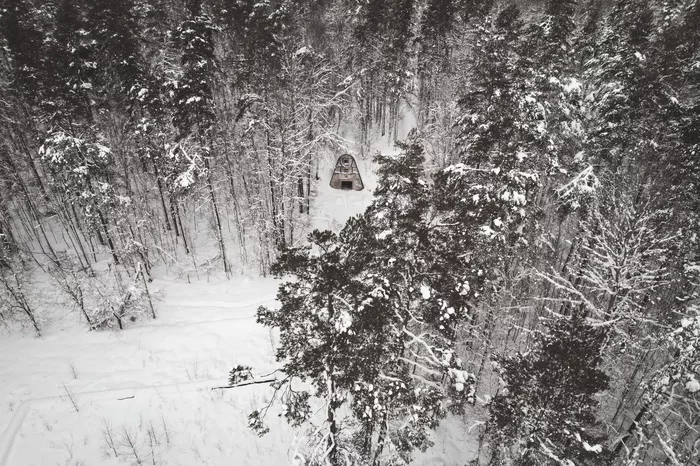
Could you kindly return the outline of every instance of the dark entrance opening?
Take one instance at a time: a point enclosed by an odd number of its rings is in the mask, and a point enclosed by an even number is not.
[[[353,189],[353,182],[351,181],[341,181],[341,189],[345,190],[349,190]]]

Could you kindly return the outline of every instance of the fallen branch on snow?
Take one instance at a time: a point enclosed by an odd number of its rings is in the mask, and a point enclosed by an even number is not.
[[[228,389],[241,387],[249,385],[258,384],[272,383],[279,380],[275,374],[281,370],[277,369],[271,373],[260,377],[247,380],[236,384],[232,384],[224,386],[214,387],[210,390],[224,389]]]

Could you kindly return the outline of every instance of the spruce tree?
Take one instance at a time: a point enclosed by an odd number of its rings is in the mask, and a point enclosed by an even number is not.
[[[91,96],[97,71],[97,65],[94,59],[94,44],[89,36],[89,28],[79,3],[71,0],[61,0],[57,5],[54,22],[54,29],[45,42],[46,51],[43,57],[42,70],[42,84],[43,106],[51,117],[52,121],[67,130],[72,123],[93,123],[93,101]]]
[[[654,30],[653,13],[647,0],[619,0],[608,17],[593,60],[589,65],[589,74],[597,89],[595,107],[598,124],[591,130],[590,151],[612,173],[624,170],[632,173],[642,167],[649,167],[649,162],[659,158],[659,149],[665,145],[665,134],[658,131],[659,125],[666,120],[670,95],[665,94],[660,76],[659,54],[653,39]],[[635,173],[642,177],[650,175],[642,170]]]
[[[438,173],[435,178],[436,204],[446,226],[444,244],[450,244],[449,249],[468,253],[470,257],[462,259],[464,269],[478,283],[497,278],[485,274],[501,270],[505,257],[511,257],[515,249],[529,246],[535,231],[538,212],[534,201],[538,193],[541,178],[552,164],[546,149],[548,134],[543,105],[538,101],[539,94],[527,84],[532,81],[523,65],[522,44],[520,40],[522,23],[516,5],[510,5],[480,28],[474,56],[474,69],[467,78],[470,83],[459,102],[460,114],[455,123],[459,161]]]
[[[601,443],[605,438],[596,419],[597,395],[608,387],[609,378],[600,368],[603,361],[601,350],[606,336],[604,331],[590,326],[581,313],[575,313],[571,318],[559,317],[547,325],[548,333],[537,334],[534,348],[527,353],[497,358],[498,368],[504,387],[492,400],[489,407],[490,417],[487,428],[493,443],[493,464],[512,464],[533,465],[551,462],[581,465],[605,463],[607,454]],[[511,454],[513,444],[517,446],[513,458]]]
[[[574,55],[572,45],[576,26],[574,20],[578,0],[547,0],[544,9],[544,16],[537,25],[532,26],[530,33],[532,42],[537,51],[539,65],[538,69],[541,73],[551,76],[559,77],[564,72],[569,71]]]
[[[521,41],[523,24],[518,8],[512,3],[478,29],[472,69],[464,78],[464,91],[459,101],[462,114],[456,123],[458,130],[458,148],[463,162],[480,169],[489,167],[507,171],[524,159],[526,164],[531,164],[534,158],[521,157],[541,145],[546,128],[541,106],[537,105],[537,97],[528,86],[529,76],[523,51],[525,44]]]
[[[282,83],[278,82],[280,69],[282,64],[285,42],[291,35],[293,13],[298,7],[290,1],[275,2],[251,0],[218,0],[215,4],[215,8],[217,24],[228,34],[232,52],[234,87],[243,91],[264,94],[277,88]]]

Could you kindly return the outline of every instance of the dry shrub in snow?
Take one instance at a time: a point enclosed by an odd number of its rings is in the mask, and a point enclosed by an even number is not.
[[[32,303],[27,291],[30,287],[32,270],[22,257],[6,255],[0,263],[0,323],[8,328],[16,324],[23,327],[30,326],[40,337],[42,323],[35,311],[35,307]]]

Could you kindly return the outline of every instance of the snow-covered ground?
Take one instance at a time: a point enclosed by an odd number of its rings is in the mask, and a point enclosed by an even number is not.
[[[125,434],[134,438],[137,456],[147,464],[230,464],[233,457],[238,464],[278,465],[286,462],[287,452],[282,446],[291,444],[293,433],[282,422],[263,440],[247,428],[247,415],[271,393],[266,385],[211,391],[212,387],[226,385],[228,371],[237,364],[251,365],[262,374],[276,367],[273,350],[275,335],[256,323],[254,315],[258,305],[273,305],[277,282],[271,279],[237,279],[230,281],[202,282],[189,285],[167,280],[155,280],[152,288],[163,290],[166,297],[159,307],[159,319],[117,332],[91,332],[78,328],[58,330],[40,339],[28,336],[3,336],[0,343],[0,399],[3,414],[0,418],[0,465],[83,464],[139,464]],[[106,435],[112,430],[116,449],[110,448]],[[149,428],[155,445],[151,453]]]
[[[348,151],[356,160],[365,189],[361,191],[347,191],[334,189],[329,186],[330,176],[338,158],[344,151],[328,155],[319,162],[319,179],[315,186],[311,209],[311,228],[328,229],[338,232],[348,218],[362,213],[371,202],[377,184],[377,180],[372,159],[376,153],[390,154],[398,151],[388,135],[383,137],[378,136],[364,155],[360,153],[359,147],[350,147]],[[397,134],[399,140],[405,139],[409,131],[415,127],[416,122],[415,117],[411,111],[405,111],[399,123]],[[349,141],[353,139],[352,128],[341,130],[341,136],[347,137]]]
[[[239,364],[252,366],[259,375],[269,373],[279,366],[274,357],[276,334],[254,322],[258,305],[274,305],[278,282],[270,278],[242,277],[183,283],[161,272],[151,285],[152,291],[160,291],[164,297],[157,307],[158,319],[136,323],[120,332],[90,332],[70,318],[56,320],[41,339],[28,335],[0,335],[0,466],[61,465],[240,465],[273,466],[289,464],[294,455],[295,433],[277,414],[280,407],[273,407],[268,418],[270,433],[260,438],[248,428],[247,415],[265,404],[272,392],[267,383],[229,389],[212,389],[226,384],[229,370]],[[321,161],[312,206],[311,227],[339,230],[348,217],[362,212],[371,201],[376,181],[370,157],[379,150],[386,153],[395,150],[385,137],[364,157],[355,154],[366,188],[361,192],[333,190],[327,185],[337,154]],[[451,419],[437,431],[435,447],[418,456],[416,464],[435,465],[464,464],[464,440],[468,426],[458,419]],[[405,117],[398,135],[404,138],[414,121]],[[67,315],[58,302],[52,311],[55,316]]]

